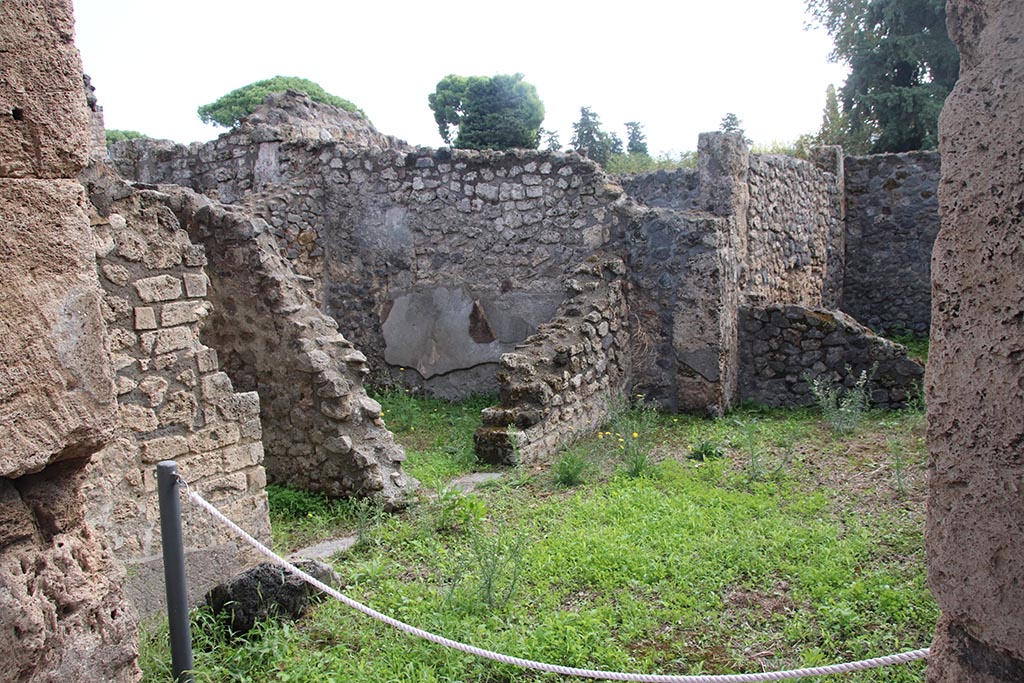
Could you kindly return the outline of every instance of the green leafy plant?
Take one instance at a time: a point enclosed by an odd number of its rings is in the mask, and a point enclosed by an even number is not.
[[[567,488],[575,486],[583,482],[585,473],[590,465],[585,448],[576,447],[562,453],[552,466],[552,472],[556,486]]]
[[[382,404],[382,415],[388,428],[394,433],[399,434],[414,431],[417,422],[423,420],[423,411],[421,402],[417,401],[409,389],[395,388],[385,391],[375,398]]]
[[[143,138],[148,137],[137,131],[132,130],[108,129],[105,132],[106,145],[109,147],[114,143],[126,140]]]
[[[356,524],[357,544],[366,544],[370,539],[370,533],[372,529],[384,514],[383,504],[378,496],[369,496],[349,501],[349,508]]]
[[[643,395],[637,395],[635,404],[631,405],[626,401],[622,401],[612,406],[610,412],[609,429],[605,433],[617,449],[623,472],[627,477],[636,478],[651,474],[654,470],[654,463],[651,457],[657,417],[656,410],[643,402]]]
[[[869,382],[878,366],[874,364],[870,370],[862,370],[851,387],[841,388],[828,378],[821,376],[812,378],[806,377],[810,391],[826,422],[835,433],[848,434],[854,431],[862,424],[869,401]],[[852,370],[847,366],[848,373],[852,374]]]
[[[449,484],[438,489],[436,498],[433,505],[435,512],[434,528],[439,531],[458,531],[475,528],[481,524],[488,512],[488,506],[480,497],[472,493],[466,494],[453,484]]]
[[[325,494],[294,489],[276,484],[268,484],[266,490],[271,513],[281,519],[288,517],[295,518],[310,517],[327,513],[331,506],[331,502]]]
[[[604,167],[609,173],[618,174],[625,174],[646,173],[661,170],[669,171],[679,169],[696,169],[696,151],[684,151],[675,156],[669,153],[663,153],[653,157],[636,153],[616,154],[610,154]]]
[[[722,447],[718,441],[712,438],[703,438],[696,442],[690,449],[687,455],[689,459],[703,462],[721,458],[724,454]]]
[[[458,564],[445,600],[446,604],[457,604],[464,609],[476,609],[485,608],[490,611],[504,609],[513,597],[520,581],[525,536],[519,533],[510,535],[501,530],[493,534],[475,526],[468,535],[469,549]]]
[[[900,496],[904,496],[907,492],[907,487],[905,475],[906,459],[906,455],[904,446],[902,442],[892,437],[886,441],[887,451],[892,455],[893,461],[893,470],[895,481],[895,488]]]

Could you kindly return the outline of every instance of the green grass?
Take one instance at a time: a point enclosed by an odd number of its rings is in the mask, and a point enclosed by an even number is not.
[[[375,515],[369,522],[365,542],[335,559],[347,595],[411,624],[485,648],[565,665],[664,674],[731,673],[809,666],[887,654],[928,645],[938,612],[925,584],[923,537],[925,449],[921,414],[868,412],[856,434],[835,435],[814,411],[765,410],[749,405],[718,421],[632,411],[572,448],[592,466],[583,481],[565,489],[542,465],[518,471],[471,494],[444,493],[397,515]],[[328,600],[298,623],[264,626],[240,644],[223,641],[206,622],[195,657],[199,681],[279,681],[512,682],[562,679],[484,661],[409,637]],[[408,399],[416,418],[398,438],[407,446],[409,470],[452,477],[473,467],[444,446],[465,446],[476,423],[466,417],[481,406]],[[279,491],[270,496],[274,525],[288,519],[299,528],[331,513],[352,515],[340,502],[293,500]],[[920,682],[923,665],[919,663],[818,680]],[[634,439],[626,424],[634,425],[636,441],[650,444],[644,477],[624,472],[620,438]],[[166,636],[149,630],[144,645],[145,680],[159,681],[167,658],[158,647]],[[688,458],[708,442],[719,457]],[[437,524],[444,507],[455,523]],[[761,476],[752,476],[752,460],[758,460]]]
[[[473,433],[480,424],[480,411],[498,402],[495,396],[477,396],[462,402],[454,403],[438,399],[414,396],[407,390],[395,389],[373,396],[382,404],[384,420],[410,455],[404,469],[415,478],[433,487],[474,469],[477,463],[473,442]]]
[[[908,356],[918,360],[923,363],[927,363],[929,348],[929,337],[915,334],[904,334],[900,335],[894,335],[889,338],[893,341],[907,347]]]

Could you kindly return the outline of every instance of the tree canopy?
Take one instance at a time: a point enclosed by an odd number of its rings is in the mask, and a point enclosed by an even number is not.
[[[641,123],[634,121],[624,123],[627,130],[627,142],[626,149],[627,153],[631,155],[635,154],[645,156],[649,156],[649,152],[643,127]]]
[[[336,106],[350,112],[361,112],[357,106],[350,101],[327,92],[318,84],[307,79],[295,77],[275,76],[276,77],[255,82],[234,90],[211,103],[200,106],[197,111],[202,122],[230,128],[239,125],[242,119],[252,113],[269,93],[282,92],[289,89],[303,92],[315,101]]]
[[[605,166],[613,155],[623,153],[623,143],[617,134],[605,132],[602,128],[599,116],[588,107],[581,107],[579,120],[572,124],[573,134],[570,143],[573,149],[587,154],[588,157]]]
[[[523,73],[511,75],[500,74],[492,77],[448,75],[437,84],[435,91],[427,97],[442,140],[458,148],[485,149],[537,148],[540,141],[540,131],[544,116],[544,106],[532,84],[523,81]]]
[[[852,72],[839,92],[847,134],[854,139],[867,139],[871,152],[898,152],[936,147],[938,117],[945,99],[955,83],[959,70],[959,56],[946,31],[945,0],[806,0],[808,11],[831,34],[834,44],[832,59],[848,63]]]

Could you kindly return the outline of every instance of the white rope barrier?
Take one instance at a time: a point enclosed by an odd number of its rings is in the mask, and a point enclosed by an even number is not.
[[[752,683],[845,673],[909,662],[926,658],[930,655],[928,648],[860,661],[827,666],[748,674],[708,675],[655,675],[626,673],[568,667],[505,655],[452,640],[420,629],[383,614],[346,596],[303,571],[276,554],[229,519],[181,480],[184,484],[192,501],[226,526],[272,562],[282,567],[355,610],[404,632],[443,646],[490,660],[525,668],[568,676],[642,683]]]

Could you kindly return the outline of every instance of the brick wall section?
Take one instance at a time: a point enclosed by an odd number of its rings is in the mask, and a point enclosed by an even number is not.
[[[476,451],[483,461],[494,464],[517,464],[517,458],[526,463],[542,460],[579,436],[593,431],[606,420],[610,403],[621,396],[629,373],[629,330],[624,292],[626,271],[621,259],[599,253],[589,258],[574,271],[566,282],[567,296],[553,321],[544,324],[511,353],[502,356],[499,377],[501,404],[483,411],[483,425],[475,434]],[[509,433],[508,425],[515,425],[518,430],[514,435]]]
[[[182,188],[168,187],[169,203],[194,240],[203,245],[210,261],[212,314],[203,329],[202,339],[218,350],[224,367],[240,388],[258,392],[267,472],[271,481],[334,496],[379,496],[388,507],[403,506],[406,491],[415,483],[400,470],[406,455],[381,420],[381,406],[367,395],[362,383],[367,373],[366,357],[339,333],[335,321],[321,313],[309,295],[309,279],[295,274],[278,254],[270,227],[261,219],[234,212]]]
[[[847,213],[846,224],[846,262],[841,309],[879,332],[928,334],[931,317],[931,253],[939,228],[939,210],[937,192],[941,166],[939,152],[912,152],[845,158],[845,173]]]
[[[740,350],[741,366],[738,398],[774,407],[810,406],[813,402],[807,378],[822,378],[848,387],[854,384],[862,371],[868,371],[871,377],[869,385],[872,406],[897,410],[920,397],[924,374],[924,366],[906,356],[906,348],[878,336],[846,315],[832,310],[779,304],[763,307],[741,306],[740,311]]]
[[[127,588],[143,615],[163,609],[158,506],[154,465],[161,460],[177,460],[183,478],[237,522],[263,541],[270,540],[258,396],[253,392],[235,393],[229,377],[219,369],[217,353],[200,342],[200,328],[213,309],[209,299],[204,248],[192,243],[167,205],[167,197],[149,190],[135,191],[96,165],[83,176],[93,202],[91,219],[96,234],[97,268],[105,294],[104,316],[108,327],[120,416],[117,437],[90,465],[86,486],[89,501],[88,520],[108,541],[119,559],[132,567]],[[186,505],[182,511],[192,598],[257,560],[257,554],[246,546],[237,548],[230,534],[201,511]]]

